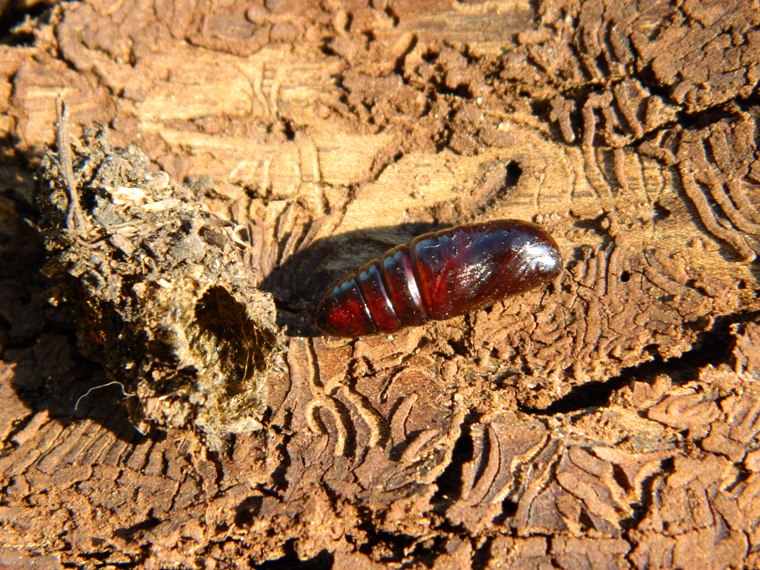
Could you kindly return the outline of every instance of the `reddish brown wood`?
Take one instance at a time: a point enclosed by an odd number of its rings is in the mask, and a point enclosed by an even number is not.
[[[82,0],[8,24],[0,50],[0,300],[0,479],[0,566],[25,567],[225,568],[239,566],[285,568],[760,568],[760,413],[760,283],[755,259],[760,251],[758,12],[748,1],[538,0],[534,2],[319,2],[315,1],[155,2]],[[263,385],[244,381],[256,363],[261,338],[219,288],[183,307],[172,272],[146,290],[198,319],[175,371],[192,375],[199,357],[222,372],[202,375],[221,398],[215,402],[195,386],[134,373],[143,361],[122,359],[134,337],[100,337],[94,324],[74,319],[69,304],[88,297],[61,295],[60,286],[42,281],[32,176],[45,147],[54,145],[55,99],[61,93],[70,107],[77,188],[90,186],[101,158],[121,147],[133,170],[119,160],[106,163],[128,178],[94,187],[80,206],[86,217],[96,205],[109,229],[72,236],[88,292],[106,291],[118,303],[144,297],[130,277],[119,285],[99,277],[122,269],[124,260],[149,262],[159,234],[181,238],[170,251],[204,280],[237,250],[247,267],[226,273],[274,296],[287,359]],[[301,337],[295,321],[312,318],[308,304],[324,275],[342,275],[404,240],[405,224],[455,224],[512,217],[541,223],[561,242],[566,265],[556,288],[533,292],[461,319],[351,340]],[[186,181],[200,218],[212,211],[218,221],[167,232],[179,217],[169,215],[146,240],[113,217],[144,189],[145,196]],[[199,436],[210,420],[192,410],[242,403],[261,388],[263,430],[233,413],[220,413],[230,447],[211,454]],[[93,152],[81,127],[107,124],[113,148]],[[105,370],[82,359],[82,343],[108,342]],[[222,248],[222,254],[196,258],[198,239]],[[157,316],[151,346],[174,335]],[[172,204],[148,200],[144,220]],[[132,423],[139,408],[148,413],[140,434]],[[127,148],[134,143],[152,161],[148,164]],[[102,256],[108,246],[124,255]]]

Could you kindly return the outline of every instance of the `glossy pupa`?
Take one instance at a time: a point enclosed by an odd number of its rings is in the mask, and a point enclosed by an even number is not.
[[[551,281],[562,270],[562,256],[555,241],[546,230],[533,223],[515,220],[496,220],[488,222],[465,224],[437,232],[420,235],[409,243],[395,247],[379,258],[370,261],[328,289],[315,310],[315,321],[321,330],[331,336],[354,337],[377,333],[392,333],[406,326],[420,325],[432,320],[448,319],[490,305],[504,297],[524,292]]]

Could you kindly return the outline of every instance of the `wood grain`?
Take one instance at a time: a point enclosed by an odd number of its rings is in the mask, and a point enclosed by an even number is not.
[[[151,3],[136,1],[66,3],[33,24],[33,42],[0,46],[0,140],[0,256],[2,492],[0,538],[2,557],[30,567],[52,559],[71,566],[228,567],[274,563],[274,567],[615,568],[757,566],[760,396],[757,254],[760,246],[760,163],[758,159],[759,12],[746,2],[521,2],[307,3],[303,2]],[[54,140],[55,100],[60,94],[70,106],[73,140],[82,140],[82,127],[103,122],[115,147],[137,146],[175,183],[185,183],[209,212],[247,230],[243,257],[254,287],[273,296],[285,345],[285,371],[268,389],[264,427],[238,433],[223,453],[210,452],[195,430],[157,421],[142,435],[130,423],[130,386],[105,385],[120,375],[83,359],[75,347],[75,305],[49,306],[57,287],[38,276],[43,262],[32,195],[32,173]],[[318,295],[332,280],[412,236],[438,226],[498,218],[520,218],[543,224],[559,241],[567,266],[557,285],[462,317],[385,336],[343,341],[314,335],[308,318]]]

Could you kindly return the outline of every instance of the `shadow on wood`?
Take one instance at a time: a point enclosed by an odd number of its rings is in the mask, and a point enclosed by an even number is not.
[[[315,326],[312,319],[314,310],[322,296],[332,284],[353,273],[363,264],[379,257],[397,245],[410,242],[416,236],[433,231],[445,229],[448,225],[423,223],[410,223],[397,226],[386,226],[354,231],[318,240],[292,256],[265,277],[259,288],[273,295],[277,309],[277,323],[285,332],[286,336],[305,337],[322,336],[322,332]]]

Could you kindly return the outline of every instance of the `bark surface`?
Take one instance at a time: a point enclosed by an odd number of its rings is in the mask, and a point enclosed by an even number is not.
[[[716,568],[760,566],[760,277],[756,260],[760,249],[760,9],[752,2],[569,0],[455,2],[167,2],[93,1],[61,5],[16,29],[0,47],[0,442],[0,564],[16,567],[179,567],[440,568]],[[154,165],[144,167],[188,200],[181,214],[245,231],[220,232],[210,241],[223,252],[237,251],[253,295],[274,299],[284,360],[256,395],[257,421],[213,446],[179,403],[137,425],[133,406],[144,396],[129,369],[120,377],[119,325],[81,320],[83,302],[40,274],[45,262],[32,172],[45,163],[45,149],[55,145],[56,97],[68,102],[76,173],[95,163],[83,126],[105,125],[116,156],[135,144]],[[557,283],[459,318],[363,339],[330,339],[315,334],[309,314],[324,287],[391,247],[432,228],[499,217],[539,222],[558,240],[567,264]],[[117,265],[105,265],[74,240],[82,274],[114,275]],[[161,256],[118,224],[99,230],[114,243]],[[112,299],[132,307],[142,301],[121,282]],[[169,397],[164,385],[148,395],[159,403]],[[222,290],[234,294],[237,275],[228,275]],[[220,270],[208,253],[198,263]],[[236,353],[227,338],[223,354]]]

